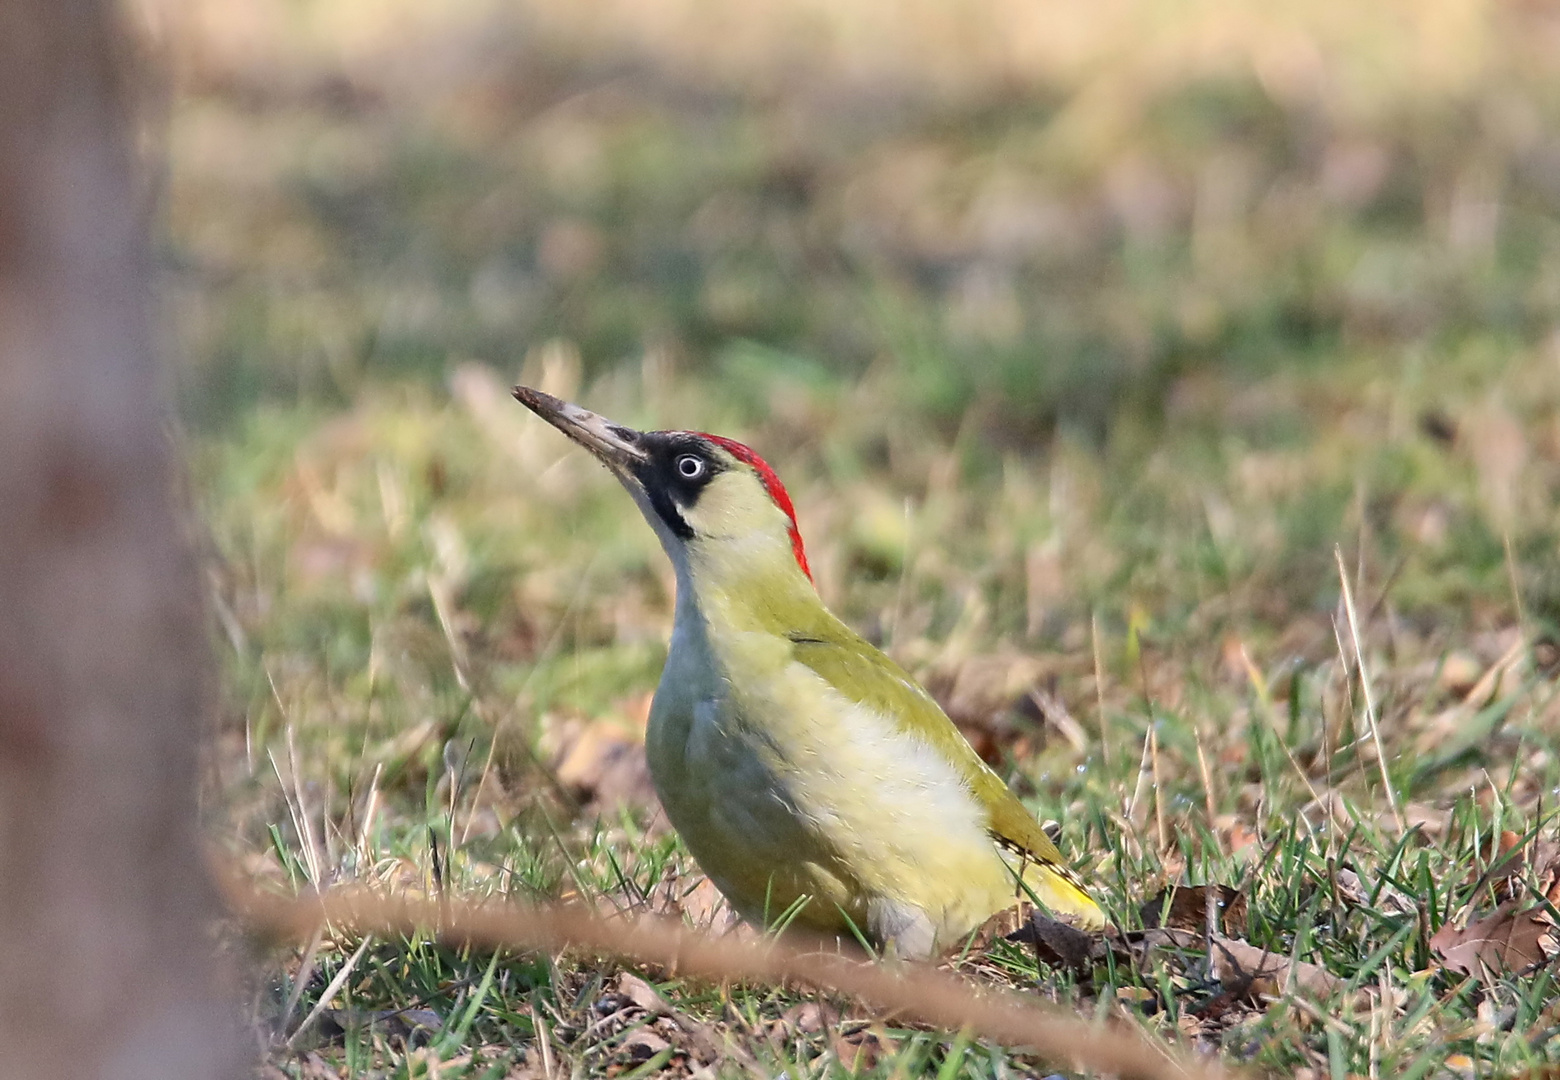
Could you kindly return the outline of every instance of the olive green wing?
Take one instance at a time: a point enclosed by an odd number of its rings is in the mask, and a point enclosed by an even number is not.
[[[932,697],[889,657],[839,622],[791,636],[795,658],[850,700],[894,720],[902,730],[934,748],[957,769],[989,814],[989,831],[998,844],[1015,856],[1024,878],[1043,903],[1057,913],[1070,915],[1091,929],[1103,926],[1105,917],[1039,824],[974,750]]]

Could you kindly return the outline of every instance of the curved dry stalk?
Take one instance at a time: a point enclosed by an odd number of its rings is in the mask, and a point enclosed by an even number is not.
[[[323,921],[378,935],[434,934],[442,940],[490,947],[574,949],[607,954],[676,971],[679,975],[713,980],[794,981],[844,993],[900,1015],[952,1030],[967,1028],[995,1042],[1028,1049],[1075,1068],[1149,1080],[1215,1080],[1240,1075],[1216,1063],[1200,1063],[1167,1046],[1154,1043],[1129,1024],[1094,1022],[1007,990],[977,991],[958,976],[932,968],[903,964],[892,968],[853,960],[825,950],[819,942],[809,949],[787,941],[752,943],[707,937],[666,919],[605,918],[579,907],[533,906],[392,896],[351,887],[291,899],[259,891],[247,882],[229,878],[225,889],[234,913],[254,929],[289,938],[306,939]]]
[[[1369,672],[1364,655],[1358,617],[1340,545],[1335,545],[1335,557],[1339,572],[1344,604],[1359,671],[1365,713],[1370,735],[1375,748],[1382,781],[1399,833],[1406,831],[1406,823],[1388,769],[1388,758],[1382,743]]]

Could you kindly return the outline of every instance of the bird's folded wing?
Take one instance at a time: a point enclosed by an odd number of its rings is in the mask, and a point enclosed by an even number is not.
[[[989,828],[997,842],[1034,862],[1056,868],[1065,876],[1072,877],[1055,845],[1000,778],[984,763],[930,695],[885,654],[841,624],[810,636],[792,635],[796,658],[851,701],[867,706],[898,724],[901,730],[934,748],[957,769],[989,814]]]

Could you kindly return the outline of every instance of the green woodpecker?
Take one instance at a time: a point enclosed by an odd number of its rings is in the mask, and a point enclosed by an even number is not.
[[[755,922],[797,909],[797,922],[832,934],[856,929],[902,956],[925,957],[945,948],[1027,892],[1055,913],[1091,930],[1104,926],[1104,916],[1032,816],[964,739],[929,694],[893,661],[828,612],[814,588],[790,498],[774,472],[756,452],[729,438],[685,431],[638,432],[532,388],[515,387],[515,398],[598,457],[627,487],[675,567],[676,603],[670,648],[649,716],[646,747],[650,772],[666,814],[703,870],[740,913]]]

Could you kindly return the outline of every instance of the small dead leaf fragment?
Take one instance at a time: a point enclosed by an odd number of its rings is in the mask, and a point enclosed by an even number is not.
[[[1261,843],[1260,836],[1245,824],[1236,820],[1228,829],[1226,839],[1226,844],[1233,858],[1242,853],[1250,854],[1261,850]]]
[[[1179,929],[1200,932],[1206,928],[1211,903],[1217,930],[1236,936],[1245,933],[1247,921],[1247,900],[1239,890],[1225,885],[1170,886],[1141,906],[1140,915],[1145,928]]]
[[[1529,881],[1536,883],[1541,894],[1552,901],[1555,896],[1560,896],[1560,839],[1534,839],[1526,844],[1522,843],[1523,836],[1508,830],[1499,834],[1497,851],[1488,869],[1476,880],[1494,887],[1498,899],[1516,901],[1527,895]]]
[[[1065,707],[1053,697],[1048,704],[1030,699],[1030,691],[1044,685],[1057,668],[1055,659],[1010,652],[965,657],[924,672],[922,681],[979,754],[995,766],[1007,751],[1036,751],[1050,728],[1061,731],[1071,740],[1075,735],[1086,743],[1082,730],[1065,712]]]
[[[789,1037],[795,1034],[813,1034],[829,1029],[838,1028],[842,1018],[839,1010],[826,1003],[807,1001],[786,1010],[776,1023],[783,1036]]]
[[[640,1027],[629,1034],[624,1040],[623,1048],[634,1061],[646,1061],[670,1047],[670,1043],[666,1039],[647,1027]]]
[[[1405,823],[1410,830],[1417,830],[1428,836],[1434,837],[1444,834],[1451,820],[1451,814],[1447,811],[1422,802],[1410,801],[1403,808]]]
[[[643,1010],[651,1017],[668,1017],[668,1022],[687,1034],[695,1052],[706,1062],[718,1060],[728,1049],[720,1035],[713,1027],[689,1017],[674,1007],[648,982],[629,972],[622,972],[615,983],[614,993],[606,997],[622,999]]]
[[[556,744],[552,765],[557,780],[590,813],[605,814],[625,805],[650,808],[658,805],[648,770],[643,743],[617,724],[605,720],[568,722],[555,736]]]
[[[1485,669],[1477,657],[1464,650],[1450,652],[1442,662],[1436,681],[1442,689],[1460,696],[1465,695],[1475,686]]]
[[[1006,935],[1006,940],[1027,943],[1033,946],[1039,959],[1049,964],[1079,970],[1088,968],[1095,944],[1095,937],[1068,924],[1052,918],[1037,910],[1032,910],[1026,924]]]
[[[1230,990],[1226,990],[1210,999],[1195,1009],[1188,1010],[1187,1017],[1194,1017],[1202,1024],[1217,1024],[1225,1020],[1226,1016],[1243,1008],[1242,1001],[1245,995]]]
[[[973,933],[966,946],[961,943],[952,949],[953,953],[966,952],[972,956],[984,953],[995,940],[1006,938],[1026,927],[1035,907],[1027,901],[1021,901],[1013,905],[999,910],[985,920]]]
[[[871,1026],[836,1035],[833,1041],[833,1049],[842,1066],[850,1072],[872,1071],[884,1055],[891,1053],[897,1048],[895,1042],[881,1028]]]
[[[1448,969],[1481,979],[1503,972],[1522,973],[1548,962],[1560,952],[1560,943],[1554,923],[1543,908],[1517,909],[1517,901],[1506,901],[1484,918],[1477,920],[1460,930],[1449,924],[1441,928],[1430,940],[1431,950]]]
[[[711,880],[704,876],[690,877],[678,874],[670,874],[657,883],[650,897],[650,910],[657,914],[684,918],[695,928],[715,933],[728,931],[739,922],[735,913]]]
[[[299,1075],[305,1080],[340,1080],[340,1073],[335,1069],[319,1054],[313,1051],[307,1051],[299,1060]]]
[[[670,1014],[670,1007],[655,988],[639,977],[628,972],[623,972],[618,977],[614,991],[653,1016]]]

